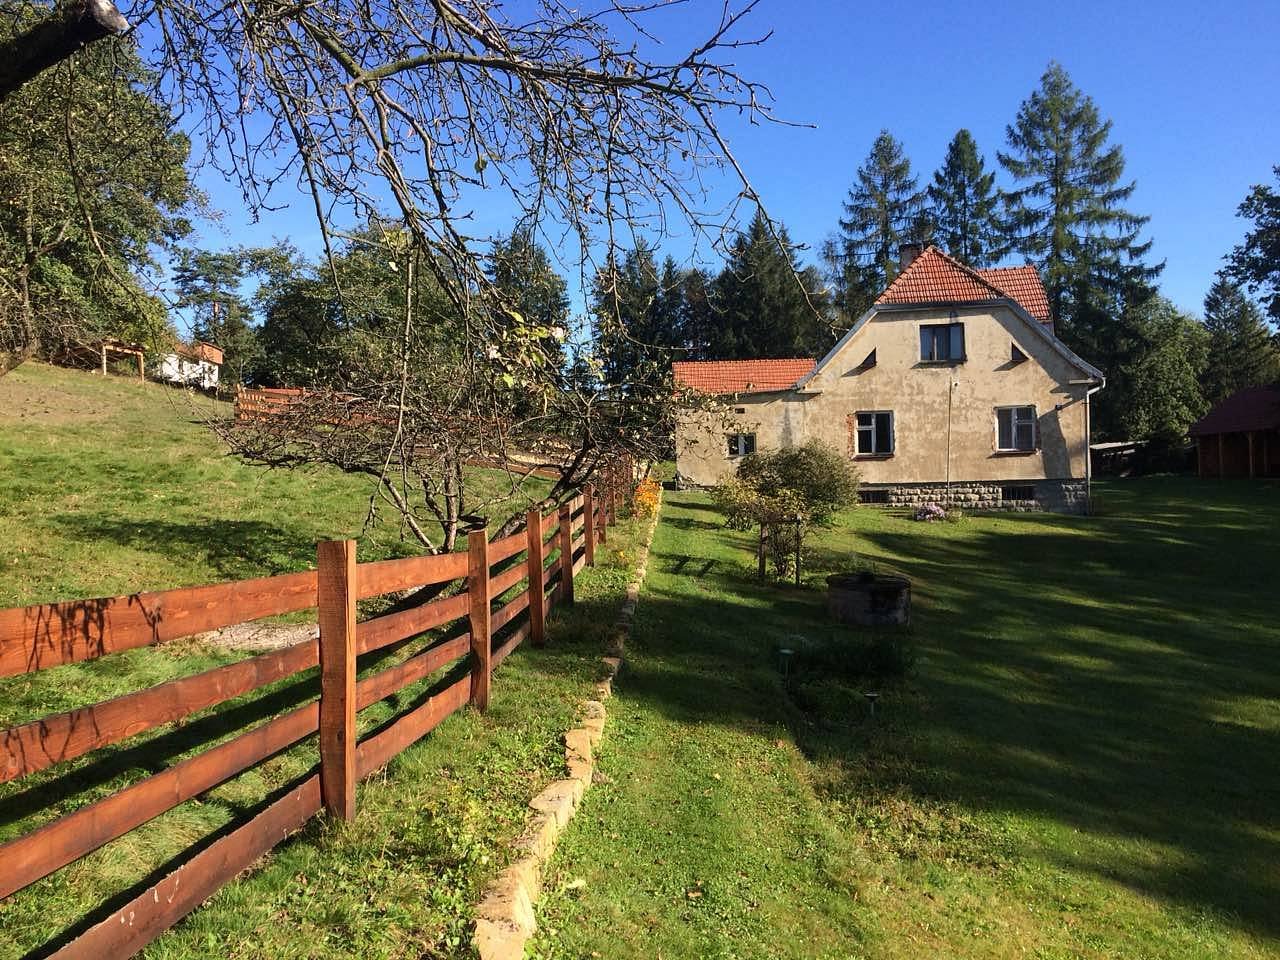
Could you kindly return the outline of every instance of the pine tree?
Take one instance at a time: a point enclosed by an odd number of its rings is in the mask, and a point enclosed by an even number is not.
[[[1126,211],[1122,206],[1134,192],[1135,181],[1123,182],[1125,163],[1121,146],[1109,144],[1112,122],[1102,119],[1094,102],[1074,85],[1063,66],[1052,62],[1042,77],[1040,87],[1023,102],[1014,123],[1007,127],[1008,152],[999,152],[998,160],[1019,185],[1004,195],[1010,246],[1040,266],[1060,336],[1081,350],[1090,349],[1089,337],[1077,329],[1080,316],[1091,308],[1113,317],[1127,289],[1154,279],[1164,265],[1146,266],[1143,261],[1152,244],[1139,242],[1139,233],[1149,218]]]
[[[999,259],[1002,242],[1001,226],[997,206],[998,196],[994,189],[995,172],[986,172],[984,161],[970,132],[961,128],[951,141],[942,167],[936,172],[928,189],[930,222],[933,228],[933,240],[947,252],[966,264],[977,268],[989,266]]]
[[[784,227],[778,229],[779,244],[762,213],[758,212],[748,227],[733,240],[725,267],[716,280],[717,321],[711,332],[708,355],[718,359],[778,358],[815,355],[829,346],[833,336],[824,317],[826,299],[817,270],[801,268]]]
[[[247,273],[247,253],[242,250],[223,252],[182,250],[172,281],[178,297],[175,306],[191,311],[191,337],[217,345],[224,353],[220,385],[227,388],[248,383],[252,372],[260,361],[261,349],[254,327],[250,323],[250,308],[239,291]]]
[[[1244,294],[1240,287],[1220,275],[1209,291],[1204,304],[1204,322],[1209,335],[1207,364],[1202,380],[1206,400],[1212,405],[1241,389],[1280,381],[1280,350],[1274,341],[1257,305]]]
[[[867,159],[857,170],[856,180],[845,201],[837,235],[828,242],[825,252],[838,302],[849,320],[860,316],[898,272],[899,248],[906,243],[922,243],[927,240],[928,226],[924,208],[925,192],[920,190],[902,146],[887,130],[881,130]]]

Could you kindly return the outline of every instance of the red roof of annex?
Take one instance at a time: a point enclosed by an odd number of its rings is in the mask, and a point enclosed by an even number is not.
[[[1192,437],[1228,433],[1239,433],[1280,429],[1280,385],[1245,388],[1217,403],[1204,417],[1191,425],[1188,432]]]
[[[709,394],[725,394],[763,392],[788,389],[814,369],[816,360],[804,358],[779,359],[703,361],[678,361],[673,363],[673,371],[676,381],[690,388]]]

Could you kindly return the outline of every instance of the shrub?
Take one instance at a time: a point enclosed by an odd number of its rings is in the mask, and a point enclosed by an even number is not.
[[[757,453],[745,457],[738,469],[736,479],[765,501],[784,499],[788,508],[799,502],[798,511],[792,509],[791,516],[800,511],[807,520],[824,524],[840,508],[856,501],[858,485],[858,475],[849,460],[834,449],[814,439],[802,445],[767,453]]]
[[[638,484],[633,495],[632,504],[633,510],[636,515],[646,519],[651,519],[658,512],[660,500],[660,484],[655,478],[649,477]]]
[[[793,565],[807,522],[828,523],[837,510],[857,501],[858,476],[851,463],[837,451],[817,441],[811,441],[801,446],[765,453],[752,454],[744,458],[735,475],[724,480],[713,489],[713,498],[724,514],[728,527],[746,531],[758,525],[764,528],[766,547],[777,576],[781,578],[794,571]]]

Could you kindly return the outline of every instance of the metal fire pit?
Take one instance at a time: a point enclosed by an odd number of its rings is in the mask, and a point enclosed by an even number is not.
[[[907,625],[910,620],[910,580],[896,576],[882,576],[865,572],[857,573],[835,574],[827,577],[828,591],[828,610],[833,619],[841,623],[864,626],[888,626]]]

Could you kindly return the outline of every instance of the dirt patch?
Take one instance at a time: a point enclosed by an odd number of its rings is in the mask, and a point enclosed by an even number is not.
[[[90,402],[83,394],[46,383],[39,383],[11,374],[0,379],[0,422],[54,425],[89,423],[106,419],[115,412],[110,404]]]
[[[318,637],[318,626],[314,624],[279,624],[243,623],[202,634],[190,639],[207,645],[230,650],[261,652],[275,650]]]

